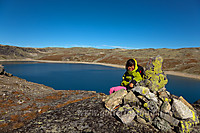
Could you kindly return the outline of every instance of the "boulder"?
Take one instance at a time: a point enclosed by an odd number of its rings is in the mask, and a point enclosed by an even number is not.
[[[3,67],[0,63],[0,75],[5,75],[9,77],[14,76],[12,74],[8,73],[4,70],[4,65]]]
[[[179,120],[173,117],[168,114],[161,112],[160,113],[160,118],[164,119],[165,120],[170,123],[170,125],[174,126],[178,126],[179,122]]]
[[[5,71],[4,70],[4,75],[5,75],[9,77],[13,76],[13,75]]]
[[[138,116],[139,116],[145,120],[146,122],[150,122],[151,120],[150,114],[146,111],[140,108],[136,107],[133,108],[137,115]]]
[[[149,94],[149,88],[141,86],[137,86],[132,89],[133,92],[137,92],[142,95],[145,96],[148,94]]]
[[[173,113],[176,118],[184,119],[191,118],[193,117],[193,113],[192,112],[189,108],[190,107],[188,107],[183,103],[179,100],[175,99],[173,99],[172,107]]]
[[[195,110],[192,106],[192,105],[187,102],[181,95],[178,99],[179,100],[187,106],[192,110],[194,111]]]
[[[170,102],[171,100],[168,95],[166,91],[160,91],[162,92],[158,92],[159,97],[163,102],[168,101]]]
[[[128,105],[122,106],[124,107],[119,107],[117,113],[116,111],[116,115],[123,123],[127,124],[131,124],[134,119],[136,115],[136,114],[132,108],[127,104]]]
[[[0,74],[4,74],[4,68],[1,64],[0,67]]]
[[[151,112],[154,113],[158,112],[159,108],[157,105],[157,103],[151,100],[149,101],[146,103],[145,102],[143,106]]]
[[[195,113],[195,112],[191,110],[193,114],[193,117],[189,119],[195,123],[193,124],[198,124],[199,123],[199,119],[197,115],[197,113]]]
[[[180,126],[176,128],[177,132],[182,133],[190,133],[191,130],[194,125],[194,123],[189,120],[181,120],[180,122]]]
[[[137,116],[136,119],[136,121],[142,124],[147,124],[146,120],[142,118],[139,116]]]
[[[113,111],[115,107],[121,104],[122,104],[122,100],[127,93],[127,91],[123,89],[120,90],[115,92],[110,95],[109,94],[105,100],[105,106],[108,110]]]
[[[153,122],[153,125],[159,129],[160,130],[164,132],[171,132],[171,127],[169,123],[165,120],[160,118],[161,117],[156,117]]]
[[[169,102],[167,101],[163,102],[163,104],[161,106],[161,111],[165,113],[169,113],[171,109],[171,106]]]
[[[139,95],[137,97],[141,102],[139,103],[144,103],[148,102],[148,100],[145,96]]]
[[[132,91],[130,91],[124,98],[124,104],[129,104],[131,106],[135,106],[133,105],[137,106],[139,102],[139,100],[138,99]]]
[[[144,96],[148,99],[152,100],[156,102],[158,102],[157,98],[155,94],[150,92],[149,88],[141,86],[137,86],[133,88],[132,91],[135,92],[139,93],[139,94]]]

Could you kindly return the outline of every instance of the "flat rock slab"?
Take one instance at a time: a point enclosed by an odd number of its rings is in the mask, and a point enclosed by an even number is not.
[[[193,113],[192,112],[189,108],[188,106],[187,106],[179,100],[175,99],[173,99],[173,102],[172,107],[174,111],[173,113],[175,116],[175,117],[183,119],[192,118],[193,117]]]
[[[44,85],[34,83],[26,81],[26,80],[15,77],[9,77],[4,75],[0,75],[0,132],[8,132],[21,127],[25,126],[29,121],[46,112],[49,111],[57,109],[69,104],[97,96],[97,93],[93,92],[76,90],[62,90],[64,91],[55,90],[52,88],[48,87]]]
[[[106,132],[124,132],[128,133],[137,132],[141,133],[145,132],[149,132],[151,133],[156,132],[158,131],[151,126],[142,124],[133,123],[131,126],[128,126],[119,121],[115,119],[109,111],[105,109],[101,98],[97,98],[93,97],[95,98],[88,99],[67,105],[61,108],[51,111],[45,113],[30,122],[25,126],[22,128],[13,131],[17,133],[22,132],[67,132],[71,133],[78,132],[78,133],[85,132],[95,132],[99,133]]]

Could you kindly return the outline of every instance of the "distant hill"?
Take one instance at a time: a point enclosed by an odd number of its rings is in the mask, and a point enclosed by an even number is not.
[[[148,61],[150,57],[155,57],[153,56],[161,55],[164,59],[163,69],[166,70],[183,72],[193,74],[200,75],[200,47],[192,48],[169,49],[165,48],[159,49],[155,49],[151,48],[147,49],[107,49],[85,48],[78,47],[68,48],[54,48],[50,47],[46,48],[29,48],[12,46],[4,45],[0,45],[0,60],[15,59],[28,59],[26,58],[33,59],[45,60],[62,61],[72,61],[89,62],[106,63],[122,65],[125,65],[126,61],[130,58],[136,58],[140,65],[145,66]]]

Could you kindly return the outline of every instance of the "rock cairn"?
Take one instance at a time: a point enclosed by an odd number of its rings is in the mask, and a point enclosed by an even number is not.
[[[193,126],[199,123],[199,118],[198,120],[197,114],[195,110],[182,96],[178,97],[171,94],[166,90],[165,86],[168,81],[166,76],[162,70],[162,66],[163,60],[161,56],[155,56],[157,57],[151,58],[146,67],[144,81],[140,82],[136,87],[129,91],[122,89],[113,93],[109,95],[103,100],[107,109],[112,112],[113,116],[125,124],[131,125],[135,122],[146,124],[150,124],[159,130],[163,132],[174,132],[172,131],[179,132],[190,132]]]

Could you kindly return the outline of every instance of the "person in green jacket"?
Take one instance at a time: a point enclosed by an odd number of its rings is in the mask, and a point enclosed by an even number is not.
[[[143,79],[144,74],[144,70],[142,66],[138,65],[136,60],[134,59],[129,59],[126,64],[126,71],[123,76],[122,79],[121,86],[123,86],[127,88],[127,90],[129,90],[133,88],[136,84],[137,82],[141,82]]]

